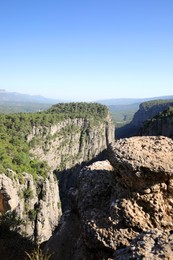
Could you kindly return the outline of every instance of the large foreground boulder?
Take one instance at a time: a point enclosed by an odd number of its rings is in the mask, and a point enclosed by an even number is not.
[[[150,187],[152,187],[152,185],[159,184],[163,182],[169,184],[169,180],[173,179],[173,141],[170,139],[162,136],[158,137],[151,137],[135,137],[127,139],[121,139],[112,144],[109,148],[109,159],[114,168],[118,182],[124,185],[134,191],[140,191]]]
[[[77,240],[73,245],[73,249],[69,259],[76,260],[129,259],[171,259],[173,253],[172,242],[173,218],[173,141],[165,137],[132,137],[134,138],[124,139],[117,141],[110,146],[108,153],[109,161],[97,162],[85,168],[80,172],[78,180],[78,189],[71,191],[72,209],[73,213],[78,217],[81,230]]]

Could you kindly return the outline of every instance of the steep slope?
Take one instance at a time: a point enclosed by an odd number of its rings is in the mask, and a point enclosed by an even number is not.
[[[127,139],[122,139],[111,144],[109,148],[108,157],[111,164],[107,161],[97,162],[87,167],[83,168],[79,175],[77,188],[70,191],[72,204],[72,209],[62,221],[60,228],[54,236],[50,239],[45,248],[51,250],[54,254],[53,260],[66,259],[78,260],[129,259],[142,259],[141,257],[148,259],[172,259],[173,255],[172,237],[173,215],[173,198],[172,194],[173,188],[173,168],[172,164],[173,158],[173,141],[165,137],[134,137]],[[69,240],[71,236],[75,239],[73,241]],[[70,222],[73,216],[74,223]],[[70,234],[67,232],[70,227]]]
[[[38,142],[30,151],[41,160],[46,161],[50,167],[54,170],[56,169],[61,170],[70,168],[85,161],[89,161],[96,156],[105,149],[106,149],[108,144],[113,140],[114,134],[114,127],[110,115],[108,114],[103,121],[98,121],[94,118],[82,118],[66,119],[56,124],[53,124],[49,127],[44,127],[40,126],[36,127],[33,127],[32,132],[27,138],[29,142]]]
[[[168,137],[173,138],[173,107],[168,107],[167,109],[160,113],[156,116],[151,119],[146,121],[141,129],[140,128],[139,134],[144,136],[145,135],[153,136],[154,135],[158,136],[159,135],[163,135]]]
[[[36,242],[42,242],[48,239],[51,235],[58,223],[61,216],[61,211],[59,195],[58,186],[56,178],[52,173],[49,173],[49,177],[45,179],[39,176],[37,181],[34,180],[32,175],[27,173],[23,173],[21,178],[19,179],[16,173],[8,169],[7,172],[8,177],[4,174],[0,174],[0,211],[3,217],[1,224],[2,226],[8,217],[9,223],[9,228],[13,230],[14,226],[19,232],[19,233],[25,237],[29,237]],[[18,223],[20,225],[17,227]],[[2,214],[7,213],[4,215]]]
[[[124,126],[117,129],[116,130],[116,137],[117,139],[122,138],[138,135],[139,130],[143,125],[145,121],[152,118],[161,112],[162,112],[170,106],[173,106],[173,100],[153,100],[155,101],[151,101],[145,102],[140,104],[139,109],[135,114],[131,122],[128,124]]]

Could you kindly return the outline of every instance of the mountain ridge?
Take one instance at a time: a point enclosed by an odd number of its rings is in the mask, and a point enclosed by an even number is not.
[[[68,100],[63,100],[59,99],[49,98],[46,97],[41,95],[37,95],[25,94],[13,91],[14,92],[7,91],[4,89],[0,89],[0,104],[4,102],[10,102],[8,101],[19,102],[30,102],[47,103],[54,104],[59,103],[70,102],[74,102],[76,101]],[[160,99],[173,99],[173,95],[167,95],[163,96],[154,97],[142,98],[123,98],[103,99],[91,101],[87,101],[92,103],[95,102],[105,105],[109,106],[112,105],[128,105],[137,103],[141,103],[146,101]]]
[[[171,95],[168,95],[164,96],[153,97],[143,98],[122,98],[108,99],[96,100],[96,102],[106,105],[110,106],[113,105],[129,105],[139,103],[139,104],[150,100],[165,99],[173,99],[173,96]]]

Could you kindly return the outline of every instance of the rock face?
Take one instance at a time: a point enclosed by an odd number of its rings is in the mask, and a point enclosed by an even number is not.
[[[71,190],[72,212],[78,217],[80,233],[76,237],[77,242],[71,245],[70,252],[67,259],[77,260],[108,259],[172,259],[173,249],[172,239],[173,219],[173,141],[165,137],[134,137],[132,138],[119,140],[112,144],[109,148],[108,156],[110,163],[107,161],[97,162],[83,169],[80,173],[78,180],[78,188],[75,190]],[[59,250],[52,247],[53,243],[56,244],[56,238],[57,234],[49,242],[47,246],[50,250],[55,251],[55,259],[61,259],[61,255],[57,256]],[[67,226],[67,223],[63,223]]]
[[[133,119],[132,122],[133,125],[139,128],[140,127],[144,124],[142,123],[147,120],[152,118],[161,112],[165,110],[170,106],[173,106],[173,102],[164,101],[161,103],[158,102],[158,103],[152,105],[153,101],[149,102],[145,102],[141,104],[140,103],[139,109],[135,114]],[[148,104],[150,105],[147,105]]]
[[[146,135],[150,136],[159,135],[167,136],[168,137],[173,138],[173,107],[169,107],[169,108],[158,114],[158,115],[151,119],[146,121],[141,129],[140,128],[139,134],[143,136]]]
[[[94,122],[94,119],[88,118],[83,118],[67,119],[49,127],[44,127],[40,126],[38,127],[34,127],[32,132],[27,138],[28,142],[31,141],[35,143],[33,149],[30,151],[40,159],[46,161],[53,170],[57,169],[62,170],[70,168],[85,161],[88,161],[95,157],[101,152],[106,149],[108,144],[114,140],[114,126],[110,114],[108,114],[106,118],[103,119],[103,121]]]
[[[23,178],[21,179],[18,178],[17,174],[10,170],[8,170],[8,178],[5,174],[0,174],[0,213],[10,212],[15,211],[18,218],[22,219],[23,224],[20,227],[20,233],[26,237],[30,237],[37,242],[41,242],[47,240],[52,235],[52,231],[54,230],[58,223],[61,215],[61,211],[59,195],[57,181],[55,176],[51,172],[49,177],[44,180],[41,176],[36,182],[31,175],[27,173],[23,173]]]
[[[143,232],[134,239],[130,244],[130,246],[128,246],[124,249],[120,249],[116,251],[115,252],[114,256],[114,260],[138,259],[154,259],[152,260],[163,259],[169,260],[173,259],[173,236],[172,231],[166,231],[153,230],[149,231]]]
[[[136,135],[141,135],[141,133],[139,134],[139,130],[143,127],[145,121],[152,119],[154,117],[168,108],[168,107],[173,106],[173,101],[169,100],[154,100],[156,101],[151,101],[142,103],[140,104],[139,109],[135,114],[132,121],[128,124],[124,126],[117,129],[116,134],[116,138],[124,138],[134,136]],[[157,131],[159,131],[156,129],[160,129],[160,125],[159,128],[155,127],[155,130],[156,134],[152,133],[154,134],[152,135],[157,135]],[[164,133],[161,134],[164,135]],[[170,135],[165,135],[168,136]]]

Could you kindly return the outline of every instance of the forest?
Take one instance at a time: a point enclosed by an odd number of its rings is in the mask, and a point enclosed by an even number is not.
[[[22,172],[27,172],[31,173],[34,177],[36,179],[38,175],[45,177],[47,176],[49,169],[46,162],[40,161],[33,156],[30,152],[30,150],[33,144],[32,139],[29,143],[27,140],[27,136],[31,133],[34,126],[46,126],[48,127],[59,122],[69,118],[92,118],[92,122],[95,124],[99,121],[104,120],[108,113],[108,109],[106,106],[95,103],[59,103],[61,104],[54,105],[46,111],[34,113],[28,113],[4,114],[0,114],[0,160],[1,162],[0,167],[0,171],[3,173],[10,174],[7,169],[15,170],[22,179]]]

